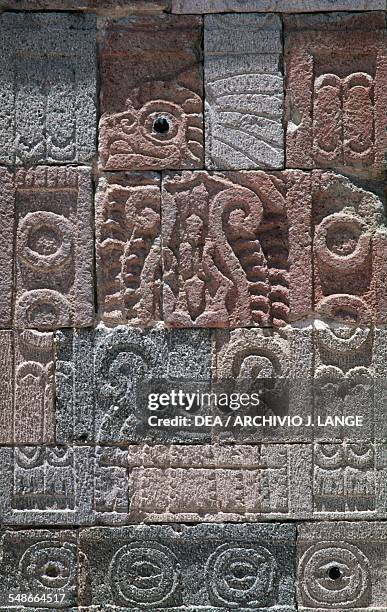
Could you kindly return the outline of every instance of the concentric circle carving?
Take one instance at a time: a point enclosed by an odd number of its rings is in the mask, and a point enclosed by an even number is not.
[[[55,269],[61,268],[72,258],[73,243],[71,223],[64,217],[48,211],[29,212],[21,221],[18,230],[18,256],[27,265],[31,268],[43,272],[48,272]]]
[[[19,569],[22,576],[26,577],[34,582],[35,586],[46,587],[52,589],[62,589],[71,586],[75,580],[75,573],[77,561],[76,556],[76,548],[75,544],[66,543],[65,544],[42,541],[30,546],[24,553],[19,562]]]
[[[258,607],[273,603],[272,599],[276,581],[277,565],[273,556],[266,548],[258,546],[254,547],[248,545],[240,546],[232,546],[226,544],[218,547],[208,560],[206,568],[206,582],[212,603],[227,608]]]
[[[113,557],[110,567],[110,580],[113,588],[123,604],[139,605],[146,608],[153,608],[168,601],[175,592],[179,582],[179,567],[175,555],[166,547],[154,542],[135,542],[121,547]]]
[[[347,543],[323,542],[312,546],[306,551],[301,559],[299,567],[299,580],[304,604],[319,607],[333,606],[340,609],[347,608],[361,603],[364,596],[370,586],[370,571],[368,559],[358,547]]]

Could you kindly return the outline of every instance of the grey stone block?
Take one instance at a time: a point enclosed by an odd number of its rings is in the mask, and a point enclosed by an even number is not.
[[[297,12],[340,11],[361,11],[382,10],[386,9],[385,0],[172,0],[172,13],[194,13],[198,14],[202,13],[241,12],[277,12],[292,13]]]
[[[384,483],[387,475],[387,453],[383,447],[370,444],[317,444],[298,444],[239,445],[151,446],[129,446],[129,475],[130,509],[129,520],[135,522],[204,522],[245,521],[339,518],[369,520],[386,517],[386,495]]]
[[[0,359],[2,367],[0,377],[0,444],[48,444],[54,442],[54,374],[53,370],[54,360],[53,334],[29,330],[18,332],[0,330]]]
[[[38,608],[32,603],[31,607],[24,607],[19,602],[12,604],[9,597],[13,595],[51,595],[54,603],[56,598],[59,603],[55,605],[55,609],[63,609],[77,604],[77,575],[78,571],[77,548],[77,532],[72,530],[21,530],[1,529],[0,534],[1,549],[2,553],[0,563],[0,610],[24,610],[53,609],[53,605]]]
[[[215,358],[213,362],[215,377],[221,388],[223,380],[228,381],[235,380],[235,392],[258,392],[260,396],[260,404],[255,408],[240,408],[234,414],[247,423],[245,419],[258,417],[252,424],[236,427],[234,418],[230,427],[217,430],[217,437],[223,441],[256,442],[312,442],[314,434],[309,422],[312,418],[313,388],[313,339],[312,326],[306,323],[304,327],[287,326],[279,330],[267,329],[238,329],[230,331],[216,330],[214,337],[214,350]]]
[[[185,432],[183,428],[153,428],[148,425],[148,418],[151,414],[147,406],[147,394],[151,384],[160,382],[162,393],[166,383],[186,383],[187,379],[205,384],[210,375],[211,346],[209,330],[156,330],[144,331],[119,326],[112,330],[107,329],[63,331],[58,334],[57,373],[57,420],[58,442],[63,443],[74,441],[114,444],[128,442],[153,441],[164,442],[197,441],[203,439],[202,433]],[[185,413],[177,408],[162,416],[170,416]]]
[[[385,441],[387,434],[386,379],[387,372],[386,349],[387,343],[386,330],[381,328],[336,324],[328,319],[315,321],[314,344],[314,420],[322,424],[315,429],[315,440],[330,442],[341,440],[355,441]],[[362,419],[357,427],[353,417]],[[337,424],[332,423],[331,419],[337,419]],[[347,419],[344,423],[343,418]]]
[[[0,162],[6,164],[21,164],[34,165],[45,162],[57,164],[72,163],[82,163],[90,161],[95,153],[96,125],[96,35],[94,16],[57,14],[3,13],[0,17],[0,76],[2,84],[2,95],[0,111]]]
[[[282,27],[280,18],[274,15],[239,15],[206,16],[204,22],[205,91],[206,157],[206,169],[237,169],[282,168],[284,163],[283,125],[283,75],[281,70],[282,44]]]
[[[298,566],[297,581],[297,595],[298,609],[307,612],[330,610],[358,610],[364,612],[382,612],[386,611],[387,587],[387,525],[383,523],[372,523],[333,522],[329,523],[302,524],[298,526],[297,549]]]
[[[142,13],[151,14],[160,12],[166,9],[169,4],[169,0],[0,0],[0,9],[5,10],[15,10],[38,11],[50,10],[69,11],[82,11],[91,12],[99,14],[111,14],[113,10],[115,15],[120,16],[130,13]]]
[[[2,493],[0,501],[0,522],[6,525],[45,525],[68,525],[117,524],[126,522],[128,509],[128,480],[127,451],[117,448],[102,449],[86,447],[24,447],[10,448],[2,447],[0,451],[0,482]]]
[[[286,612],[295,610],[294,585],[295,526],[291,525],[245,525],[204,525],[190,527],[182,525],[168,526],[134,526],[122,528],[98,528],[83,530],[80,535],[80,576],[79,602],[81,606],[106,605],[117,606],[117,610],[129,610],[133,612],[141,610],[198,610],[212,611],[228,609]]]

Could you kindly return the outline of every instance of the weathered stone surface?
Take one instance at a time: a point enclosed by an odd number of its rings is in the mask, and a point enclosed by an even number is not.
[[[177,389],[186,381],[205,384],[210,378],[211,349],[210,332],[206,330],[151,330],[145,331],[119,326],[112,329],[62,331],[58,333],[57,390],[57,443],[81,441],[115,444],[126,442],[154,441],[183,442],[203,440],[204,434],[186,430],[182,427],[158,428],[149,426],[148,419],[151,414],[148,407],[147,394],[152,388],[153,383],[160,383],[164,392],[166,385],[176,382]],[[186,414],[184,409],[171,407],[161,412],[164,417]]]
[[[63,609],[77,604],[77,577],[78,569],[77,546],[77,534],[75,530],[40,530],[36,529],[19,531],[7,530],[2,529],[0,533],[2,555],[0,563],[0,610],[25,609],[21,604],[10,603],[9,595],[24,594],[40,595],[39,596],[51,594],[53,601],[62,602],[57,604],[58,608]],[[43,605],[40,609],[52,609],[52,604],[49,608]],[[33,610],[31,603],[27,610]]]
[[[90,170],[82,167],[74,168],[41,166],[33,169],[16,171],[14,177],[14,208],[16,231],[15,273],[16,301],[14,317],[15,326],[19,328],[34,328],[42,330],[51,330],[72,325],[83,326],[92,325],[94,316],[93,281],[93,248],[92,187]]]
[[[203,149],[202,80],[200,66],[201,18],[195,17],[177,17],[163,14],[155,17],[129,17],[120,21],[106,20],[100,47],[101,67],[101,108],[102,114],[99,131],[99,154],[103,168],[109,170],[158,170],[168,168],[202,168]]]
[[[385,610],[387,587],[387,528],[385,523],[363,523],[339,522],[331,523],[302,524],[298,526],[297,551],[298,563],[297,590],[299,610],[306,612],[318,610],[337,610],[342,609],[381,612]]]
[[[298,176],[304,181],[304,174],[294,173],[270,174],[256,171],[235,173],[211,174],[204,172],[169,173],[163,181],[162,196],[163,280],[163,316],[167,325],[179,327],[211,327],[282,326],[289,320],[300,319],[311,310],[311,275],[310,192],[299,189]],[[304,279],[300,284],[300,270]]]
[[[282,26],[280,18],[274,15],[239,15],[205,16],[204,27],[206,150],[206,169],[235,169],[282,168],[284,163],[283,138],[283,77],[280,66],[282,65]]]
[[[100,179],[96,199],[96,245],[98,302],[99,318],[108,326],[127,323],[131,325],[150,326],[160,320],[161,266],[161,209],[160,179],[158,175],[149,173],[110,173]]]
[[[4,525],[71,525],[118,524],[127,522],[128,510],[128,477],[127,450],[117,448],[20,446],[14,448],[0,447],[0,481],[2,493],[0,501],[0,520]]]
[[[10,328],[12,323],[13,278],[13,258],[14,226],[14,194],[12,173],[6,168],[0,167],[0,182],[1,186],[0,195],[0,218],[2,237],[0,244],[0,327]]]
[[[382,10],[386,9],[385,0],[172,0],[172,13],[193,13],[199,14],[223,12],[280,12],[291,13],[296,12],[339,11],[361,11]]]
[[[3,13],[0,17],[0,76],[2,84],[2,94],[0,110],[0,163],[34,165],[46,162],[56,164],[87,162],[91,160],[95,152],[96,116],[96,77],[95,20],[94,16],[55,14]]]
[[[287,77],[286,97],[287,115],[287,134],[286,157],[288,167],[306,168],[330,167],[349,173],[383,178],[385,171],[385,154],[387,147],[387,120],[385,110],[387,102],[387,67],[385,13],[379,13],[358,15],[348,14],[342,15],[333,13],[328,15],[300,16],[285,16],[285,57]]]
[[[301,519],[343,517],[369,520],[386,517],[386,497],[383,484],[387,473],[387,455],[382,446],[371,444],[314,444],[223,445],[163,446],[129,446],[129,479],[130,509],[129,520],[134,522],[215,522]]]
[[[2,372],[0,382],[0,444],[48,444],[54,442],[54,392],[53,363],[54,357],[53,334],[27,330],[19,333],[10,331],[0,330],[0,349]]]
[[[386,272],[386,258],[387,247],[385,221],[382,201],[373,193],[357,187],[346,178],[331,172],[315,171],[313,175],[312,198],[314,246],[314,288],[315,310],[318,317],[326,317],[341,323],[351,323],[367,327],[371,322],[386,323],[384,305],[386,301],[386,287],[382,285]]]
[[[0,0],[0,9],[5,10],[15,10],[38,11],[49,10],[72,11],[70,10],[91,12],[99,14],[106,14],[118,16],[130,13],[140,13],[151,14],[160,12],[169,6],[169,0]]]
[[[312,417],[313,342],[311,325],[302,328],[294,328],[287,326],[278,331],[255,329],[239,329],[230,331],[216,330],[214,340],[214,348],[215,358],[213,362],[215,377],[221,388],[223,382],[234,381],[233,392],[259,393],[260,402],[257,407],[240,407],[235,415],[242,419],[258,418],[257,424],[235,427],[240,423],[233,418],[229,428],[222,428],[217,431],[217,437],[222,440],[250,442],[301,441],[313,441],[313,429],[307,426],[308,419]],[[284,419],[285,424],[281,426],[281,421],[276,419]]]
[[[81,578],[79,596],[79,605],[116,605],[118,610],[168,609],[177,610],[195,610],[199,607],[205,610],[237,609],[274,610],[283,612],[295,610],[294,585],[295,529],[293,525],[243,525],[154,526],[136,526],[114,529],[98,528],[81,531],[80,552]],[[142,565],[148,567],[147,577],[144,581]]]
[[[358,321],[358,325],[340,325],[327,319],[315,321],[314,376],[314,413],[324,424],[329,417],[359,417],[363,419],[361,426],[355,426],[349,421],[343,426],[326,425],[315,430],[315,439],[323,440],[331,442],[336,439],[354,441],[376,440],[385,441],[387,434],[386,381],[387,377],[386,362],[387,333],[385,329],[366,327]],[[337,296],[337,310],[356,317],[357,302],[349,300],[340,300],[341,296]]]

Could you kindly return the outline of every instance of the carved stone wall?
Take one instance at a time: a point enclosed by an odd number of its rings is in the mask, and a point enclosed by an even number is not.
[[[387,263],[386,180],[387,110],[386,0],[0,0],[0,611],[223,612],[387,612]]]

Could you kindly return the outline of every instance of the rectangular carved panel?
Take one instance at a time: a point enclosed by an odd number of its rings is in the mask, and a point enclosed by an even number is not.
[[[359,610],[366,612],[384,612],[386,606],[387,588],[387,528],[385,523],[375,523],[332,522],[328,523],[302,524],[298,526],[297,545],[297,589],[298,609],[307,612],[324,610],[335,612],[340,609]]]
[[[164,178],[162,192],[163,290],[163,315],[167,325],[178,327],[209,327],[282,326],[290,320],[299,319],[311,311],[311,252],[310,191],[307,187],[309,178],[302,173],[268,173],[255,171],[208,174],[204,172],[171,173]],[[298,181],[305,182],[305,191],[299,189]],[[299,283],[301,267],[304,281]]]
[[[100,178],[96,199],[96,236],[97,280],[99,317],[108,326],[128,323],[132,325],[151,326],[160,320],[161,266],[161,206],[160,179],[157,174],[147,173],[111,173]]]
[[[179,446],[175,445],[129,446],[129,468],[130,520],[134,522],[254,522],[258,520],[292,520],[344,518],[368,520],[386,517],[386,496],[383,485],[387,472],[387,455],[381,444],[316,444],[209,445]]]
[[[201,168],[203,161],[203,113],[201,65],[201,17],[178,17],[164,14],[159,16],[142,16],[128,17],[117,21],[110,19],[105,22],[100,46],[101,66],[101,117],[99,129],[99,153],[102,166],[107,170],[158,170],[166,168]]]
[[[240,15],[206,16],[204,22],[205,91],[206,99],[206,169],[235,169],[282,168],[284,163],[282,118],[283,110],[283,77],[280,67],[282,55],[282,26],[279,17],[272,15]]]
[[[383,202],[380,197],[371,191],[358,187],[346,178],[332,172],[315,170],[313,174],[312,197],[314,281],[314,307],[318,317],[325,317],[338,322],[364,326],[369,326],[372,322],[386,324],[385,308],[387,289],[383,282],[386,275],[387,234],[385,226]]]
[[[14,318],[16,327],[49,330],[74,325],[82,327],[92,324],[94,316],[93,277],[93,232],[91,171],[86,168],[75,168],[39,166],[33,169],[16,171],[14,175],[16,239],[16,300]]]
[[[89,15],[3,13],[0,18],[0,76],[2,84],[2,95],[0,109],[0,163],[34,165],[46,162],[51,164],[80,163],[90,161],[95,152],[96,118],[96,71],[95,16]]]
[[[81,606],[110,605],[116,610],[165,609],[179,611],[239,609],[243,610],[252,609],[266,611],[290,612],[295,610],[294,589],[295,526],[291,525],[244,525],[157,526],[147,526],[141,525],[122,528],[99,528],[83,530],[80,537],[81,569],[85,577],[79,593],[79,602]],[[235,568],[247,578],[243,585],[230,568]],[[147,569],[147,577],[145,581],[143,567]],[[252,579],[259,573],[259,580]]]
[[[361,15],[341,14],[285,17],[285,57],[287,76],[287,163],[290,167],[307,168],[330,167],[346,173],[383,178],[385,169],[385,152],[387,148],[386,90],[387,70],[385,15],[381,12]]]
[[[93,330],[63,330],[57,334],[58,357],[56,382],[57,412],[57,443],[82,442],[108,444],[149,441],[168,442],[186,442],[202,440],[206,436],[202,432],[186,431],[184,427],[160,428],[150,426],[148,420],[152,413],[148,407],[147,394],[153,383],[163,386],[174,383],[177,389],[187,380],[206,384],[211,375],[211,351],[210,332],[206,330],[143,330],[119,326],[111,330],[104,328]],[[167,416],[185,415],[185,409],[169,407]]]
[[[28,330],[21,332],[16,332],[1,330],[0,335],[1,343],[0,350],[1,356],[2,376],[0,382],[0,444],[33,444],[52,443],[54,439],[54,355],[53,334]]]
[[[312,416],[313,386],[313,342],[312,327],[305,324],[305,328],[286,327],[277,331],[270,329],[238,329],[230,331],[216,331],[214,335],[214,352],[213,367],[216,380],[221,391],[223,380],[226,388],[232,380],[232,390],[238,393],[255,393],[260,397],[258,406],[239,407],[228,428],[219,428],[216,433],[218,439],[225,441],[256,442],[312,441],[314,436],[312,428],[307,425]],[[246,419],[252,419],[251,425]],[[236,421],[237,416],[242,420]]]
[[[52,602],[58,601],[56,607],[62,609],[77,605],[77,583],[78,573],[77,534],[76,530],[33,529],[27,530],[21,530],[1,529],[0,534],[0,544],[2,552],[0,564],[0,610],[16,609],[21,610],[32,610],[43,609],[38,605],[30,602],[23,605],[13,604],[10,596],[38,596],[40,601],[49,600],[50,593]]]
[[[16,526],[51,525],[70,525],[121,524],[128,521],[128,449],[113,448],[54,446],[19,446],[14,448],[4,447],[0,448],[0,481],[2,493],[0,503],[0,519],[3,524]]]

